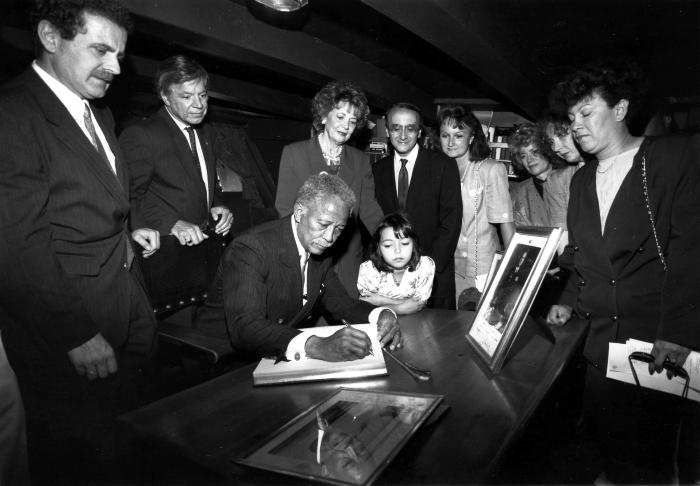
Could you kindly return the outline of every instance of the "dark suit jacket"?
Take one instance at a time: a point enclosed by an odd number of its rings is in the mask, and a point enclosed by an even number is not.
[[[31,68],[0,93],[0,184],[3,201],[0,207],[0,324],[10,361],[27,360],[26,350],[42,358],[67,360],[65,353],[90,339],[100,331],[116,350],[126,341],[129,324],[131,276],[128,269],[127,246],[131,244],[127,226],[129,212],[128,178],[113,128],[113,121],[108,110],[94,109],[94,113],[116,158],[117,176],[94,148],[64,106]]]
[[[323,309],[336,319],[344,318],[352,322],[367,322],[370,311],[374,308],[371,304],[351,298],[340,283],[332,265],[332,258],[311,256],[307,269],[307,303],[302,307],[302,286],[299,259],[289,216],[261,225],[238,237],[229,245],[222,260],[213,293],[208,300],[203,320],[223,320],[223,312],[235,350],[254,353],[258,356],[283,353],[292,339],[300,332],[296,328],[313,326],[312,318],[318,310]]]
[[[359,266],[362,261],[362,245],[359,221],[361,221],[369,232],[373,232],[383,215],[375,197],[375,192],[370,163],[367,155],[359,150],[346,145],[343,149],[341,160],[341,168],[338,174],[354,192],[357,199],[357,206],[352,217],[348,219],[346,227],[341,236],[332,247],[331,254],[337,263],[336,270],[341,281],[350,295],[356,297],[358,293],[356,286]],[[293,143],[284,147],[281,158],[275,206],[281,216],[291,214],[297,191],[308,177],[327,169],[317,137]]]
[[[163,235],[168,235],[177,220],[183,220],[193,224],[202,225],[208,221],[210,207],[219,205],[221,197],[216,182],[216,164],[206,128],[196,128],[207,168],[209,193],[208,201],[205,187],[186,138],[163,106],[161,109],[146,120],[125,129],[120,136],[119,141],[129,168],[132,203],[132,227],[149,227],[157,230]]]
[[[441,153],[420,148],[418,154],[410,182],[405,211],[418,236],[423,254],[432,257],[436,265],[436,273],[432,297],[432,306],[440,308],[455,308],[454,263],[454,255],[460,232],[462,216],[462,205],[459,173],[455,162]],[[379,160],[373,167],[376,198],[385,214],[400,211],[394,173],[393,154]]]
[[[569,242],[565,256],[573,259],[575,270],[568,280],[563,302],[573,306],[579,315],[590,320],[590,330],[584,352],[589,361],[605,369],[609,341],[624,342],[629,338],[653,341],[658,338],[696,349],[700,348],[700,253],[696,250],[700,235],[700,137],[682,137],[646,138],[642,144],[612,204],[606,223],[605,232],[601,236],[596,184],[597,162],[588,163],[573,176],[568,214]],[[649,199],[660,245],[668,264],[668,272],[664,273],[658,254],[642,188],[642,155],[646,158]]]

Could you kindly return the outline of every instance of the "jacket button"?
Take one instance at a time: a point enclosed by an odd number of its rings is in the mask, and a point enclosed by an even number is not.
[[[645,249],[643,248],[645,247],[639,247],[637,251],[641,253],[642,251],[643,253]]]
[[[284,320],[283,318],[279,318],[277,321],[278,324],[283,324]]]
[[[589,319],[591,318],[591,314],[590,312],[586,312],[584,315],[585,319]]]
[[[609,279],[609,283],[611,286],[615,286],[616,285],[616,281],[614,279],[611,279],[610,281]]]
[[[578,246],[574,246],[573,249],[575,251],[579,251],[579,247]]]
[[[610,317],[613,322],[617,322],[618,318],[617,315],[613,315]]]
[[[579,286],[580,287],[586,286],[585,285],[585,281],[583,280],[579,280],[578,284]]]

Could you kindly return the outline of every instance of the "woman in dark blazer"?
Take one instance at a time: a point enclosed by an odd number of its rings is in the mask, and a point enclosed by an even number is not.
[[[700,136],[654,138],[633,136],[627,127],[641,94],[641,77],[635,69],[607,64],[597,64],[581,69],[557,85],[553,98],[566,107],[574,138],[584,151],[596,156],[573,176],[568,212],[569,246],[566,251],[574,266],[562,304],[550,310],[549,322],[560,325],[566,322],[574,311],[589,322],[589,331],[583,352],[588,364],[584,395],[584,408],[597,431],[604,478],[615,483],[669,483],[677,481],[676,470],[679,436],[694,435],[692,474],[697,474],[698,430],[698,405],[671,395],[661,393],[641,395],[634,386],[606,378],[609,342],[624,343],[631,338],[653,343],[654,363],[649,365],[649,371],[661,371],[665,359],[682,365],[691,349],[700,349],[700,254],[694,247],[700,239]]]
[[[371,233],[384,215],[374,197],[374,183],[369,158],[365,153],[346,144],[356,129],[362,127],[366,122],[369,110],[365,94],[356,86],[350,82],[334,81],[323,87],[312,99],[312,109],[314,134],[310,139],[297,142],[284,147],[281,158],[275,204],[280,216],[291,214],[298,189],[309,176],[324,171],[337,175],[347,183],[354,192],[358,201],[357,210],[348,220],[343,233],[332,249],[338,275],[343,285],[351,296],[358,297],[356,285],[359,268],[362,258],[362,249],[360,221]]]

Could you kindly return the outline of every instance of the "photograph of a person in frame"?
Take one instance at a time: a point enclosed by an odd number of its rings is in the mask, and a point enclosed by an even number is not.
[[[416,411],[404,406],[373,403],[360,403],[352,401],[341,400],[323,411],[316,411],[316,417],[270,451],[269,453],[289,459],[301,460],[294,466],[297,470],[351,483],[362,484],[373,474],[381,460],[396,444],[400,437],[412,427],[425,410],[418,402]]]
[[[484,317],[488,323],[502,333],[510,319],[529,275],[540,252],[540,248],[528,245],[518,244],[508,262],[498,286],[494,293]]]

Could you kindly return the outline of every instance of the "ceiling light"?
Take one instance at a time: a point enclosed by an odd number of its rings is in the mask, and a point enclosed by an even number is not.
[[[255,2],[277,11],[282,12],[293,12],[299,10],[304,7],[308,4],[308,0],[254,0]]]

